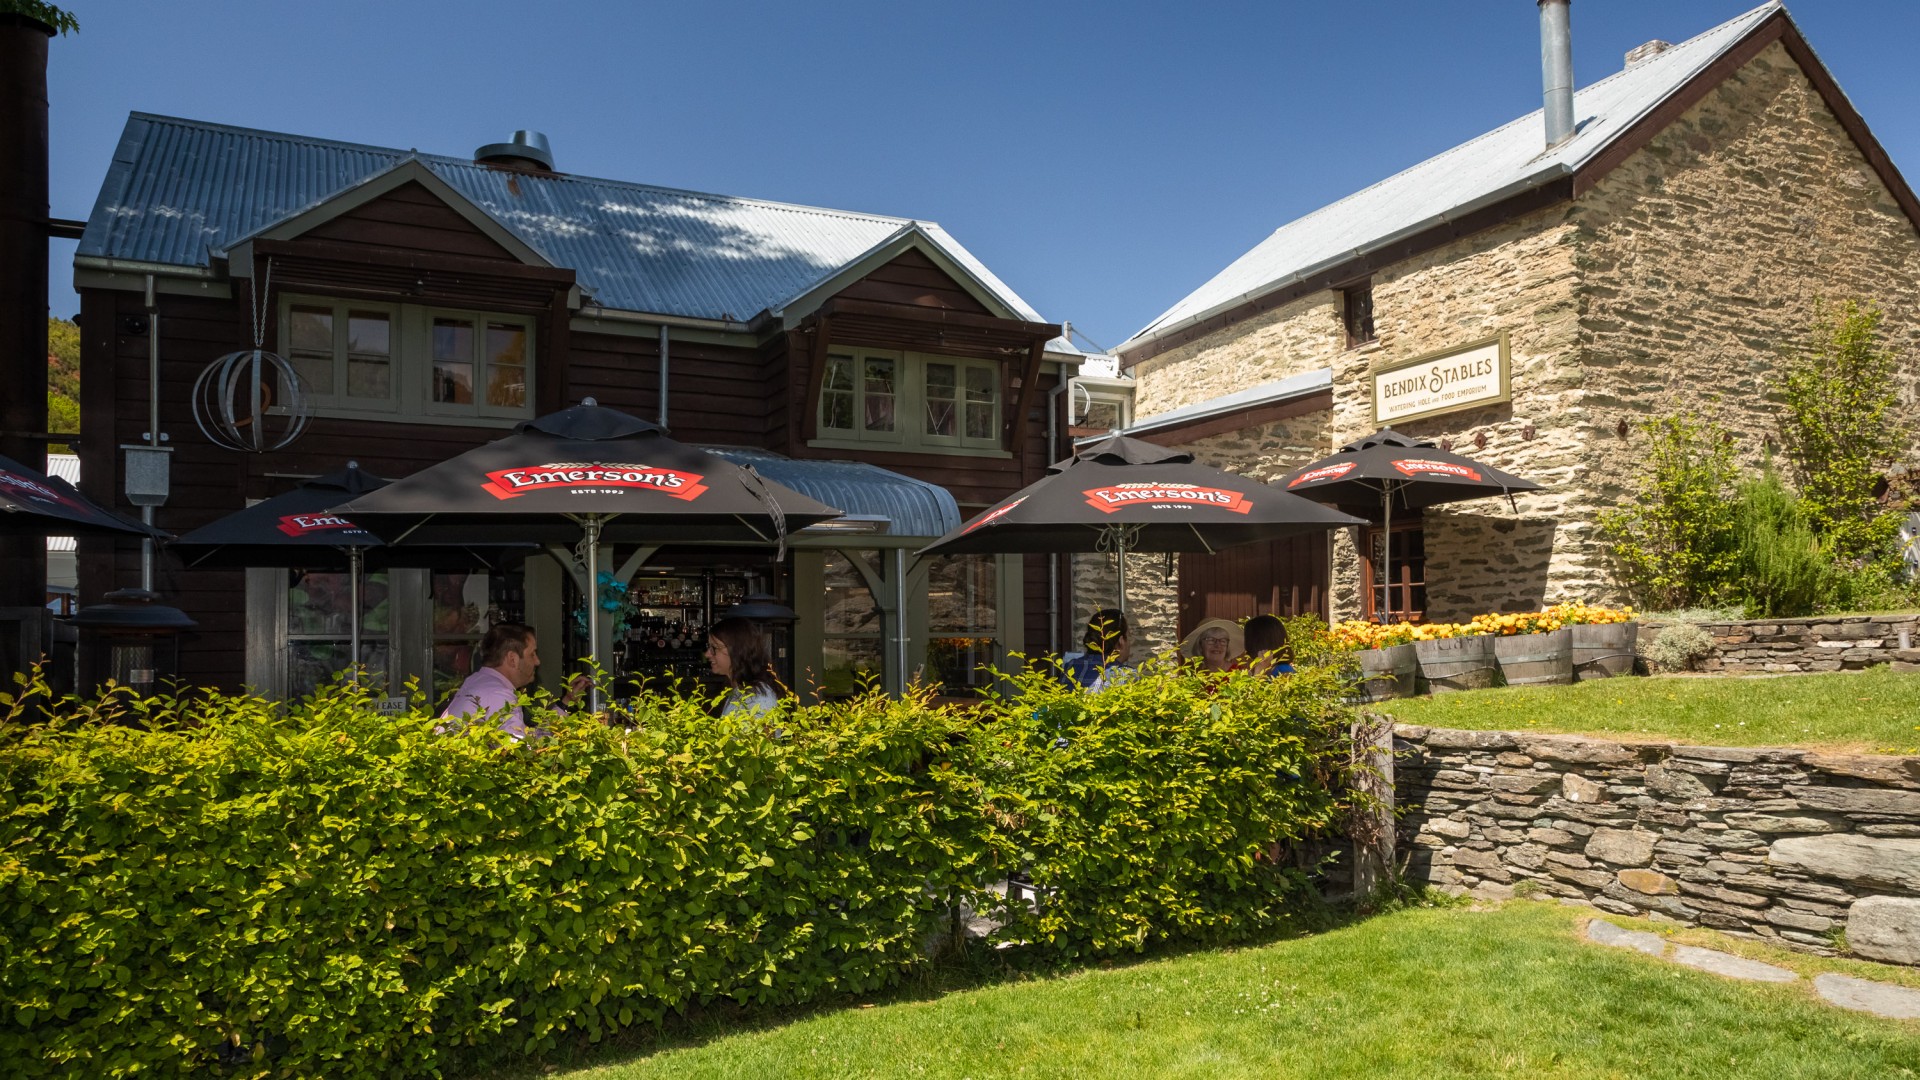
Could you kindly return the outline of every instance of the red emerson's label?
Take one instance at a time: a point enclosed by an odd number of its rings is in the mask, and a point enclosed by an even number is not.
[[[11,489],[25,497],[34,501],[55,503],[78,510],[86,508],[61,491],[47,486],[27,477],[9,472],[0,471],[0,490]]]
[[[1465,465],[1424,459],[1402,459],[1392,461],[1393,467],[1405,475],[1432,474],[1455,476],[1477,482],[1483,481],[1479,471]]]
[[[1140,483],[1115,485],[1082,491],[1088,505],[1110,514],[1130,505],[1147,504],[1156,507],[1211,507],[1243,514],[1250,512],[1251,505],[1242,492],[1194,485]]]
[[[963,535],[983,526],[989,524],[1012,511],[1027,499],[1025,495],[988,512],[966,526],[962,531]]]
[[[637,491],[656,491],[675,499],[692,502],[709,489],[702,482],[704,475],[629,463],[557,463],[499,470],[488,473],[483,489],[500,500],[510,499],[536,491],[554,489],[594,490],[625,489]]]
[[[1290,481],[1287,485],[1289,489],[1307,483],[1338,478],[1344,475],[1355,467],[1355,462],[1342,462],[1321,467],[1302,474]]]
[[[326,514],[297,514],[280,517],[277,529],[287,536],[300,536],[316,532],[340,530],[364,535],[364,531],[346,519],[338,516]]]

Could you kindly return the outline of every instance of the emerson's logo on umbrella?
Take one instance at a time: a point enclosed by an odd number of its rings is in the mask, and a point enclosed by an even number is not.
[[[1460,477],[1475,482],[1482,482],[1482,474],[1477,470],[1463,464],[1422,459],[1401,459],[1392,461],[1393,467],[1405,475],[1436,474]]]
[[[1292,488],[1303,484],[1322,480],[1340,478],[1357,466],[1352,462],[1340,462],[1312,470],[1297,477],[1288,483],[1287,487]]]
[[[970,523],[962,530],[962,534],[969,533],[980,527],[987,525],[1011,512],[1026,500],[1026,496],[1022,496],[1004,505],[993,510]]]
[[[691,501],[708,491],[703,475],[636,464],[635,463],[557,463],[492,471],[486,474],[489,481],[482,488],[502,501],[540,490],[563,488],[577,492],[616,493],[625,490],[656,491],[676,499]]]
[[[1125,483],[1082,491],[1088,505],[1107,513],[1114,513],[1127,506],[1145,503],[1154,507],[1215,507],[1243,514],[1251,511],[1251,505],[1242,492],[1203,486],[1156,483]]]
[[[328,514],[295,514],[281,517],[276,527],[282,533],[292,538],[322,531],[341,530],[364,535],[364,530],[344,518]]]

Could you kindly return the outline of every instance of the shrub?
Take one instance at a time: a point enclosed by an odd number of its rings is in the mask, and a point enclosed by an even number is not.
[[[1650,439],[1644,468],[1634,493],[1618,508],[1601,511],[1598,521],[1602,535],[1610,542],[1625,585],[1638,601],[1658,607],[1671,608],[1711,602],[1725,590],[1737,559],[1734,489],[1737,474],[1731,437],[1715,424],[1672,415],[1647,421],[1640,428]]]
[[[238,696],[47,702],[43,685],[0,703],[0,990],[12,1010],[0,1027],[0,1054],[20,1077],[199,1071],[231,1076],[396,1076],[432,1073],[478,1055],[532,1050],[653,1020],[698,1002],[784,1003],[882,986],[917,966],[959,902],[991,911],[989,884],[1017,864],[1054,892],[1036,915],[1017,911],[1002,935],[1046,956],[1084,956],[1169,940],[1237,940],[1279,920],[1305,889],[1300,876],[1261,859],[1269,845],[1334,821],[1342,720],[1335,675],[1209,681],[1158,669],[1097,697],[1063,690],[1038,672],[1020,682],[1021,699],[989,702],[976,715],[870,694],[833,707],[784,707],[750,724],[709,718],[700,703],[643,698],[612,726],[535,711],[550,737],[513,744],[488,724],[438,736],[429,715],[377,716],[364,690],[341,684],[287,707]],[[47,727],[18,722],[30,705],[68,718]]]
[[[1019,695],[992,706],[992,718],[967,749],[968,764],[981,779],[990,821],[1043,897],[1036,907],[1001,908],[997,940],[1035,944],[1057,957],[1082,957],[1142,949],[1151,943],[1236,941],[1283,922],[1312,891],[1305,875],[1275,862],[1276,845],[1329,829],[1345,812],[1332,792],[1343,785],[1331,762],[1345,762],[1351,712],[1335,704],[1347,690],[1338,667],[1309,667],[1290,677],[1268,678],[1237,672],[1216,679],[1196,678],[1172,668],[1153,669],[1098,695],[1074,694],[1038,673],[1019,676]]]
[[[1886,473],[1907,446],[1907,432],[1898,409],[1898,357],[1879,342],[1878,328],[1883,315],[1876,306],[1849,299],[1833,305],[1818,305],[1806,342],[1786,353],[1776,390],[1782,402],[1781,431],[1788,459],[1794,466],[1810,524],[1827,541],[1837,559],[1861,564],[1889,559],[1899,521],[1880,507],[1878,495]]]
[[[1657,670],[1665,672],[1678,672],[1692,669],[1696,662],[1713,654],[1714,644],[1712,637],[1698,625],[1693,623],[1677,623],[1665,627],[1657,634],[1653,643],[1646,649],[1644,656]]]
[[[1801,500],[1783,485],[1770,466],[1757,477],[1741,482],[1738,500],[1738,581],[1748,619],[1804,615],[1816,612],[1836,584],[1830,557],[1807,520]]]

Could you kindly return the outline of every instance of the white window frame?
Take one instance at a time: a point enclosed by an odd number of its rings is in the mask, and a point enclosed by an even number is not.
[[[826,406],[830,390],[823,374],[820,393],[814,402],[816,435],[809,446],[856,450],[896,449],[905,452],[927,452],[962,456],[1011,457],[1003,442],[1008,390],[1000,362],[984,359],[853,347],[828,349],[828,360],[851,358],[856,372],[852,412],[855,428],[830,428],[826,422]],[[893,431],[867,431],[863,376],[868,358],[889,360],[895,363],[894,394],[895,424]],[[950,365],[956,370],[955,436],[928,434],[928,367],[933,364]],[[965,435],[967,371],[980,369],[992,375],[994,389],[991,434],[985,438]]]
[[[287,293],[279,299],[279,352],[289,356],[292,348],[292,308],[298,306],[330,308],[334,316],[336,381],[344,378],[346,321],[352,311],[377,311],[388,313],[392,396],[386,401],[309,390],[316,416],[420,423],[507,426],[535,415],[538,321],[528,316],[478,310],[355,301],[328,296]],[[487,405],[483,399],[467,405],[433,400],[434,358],[432,354],[433,323],[436,318],[468,319],[475,325],[474,387],[483,398],[487,380],[486,331],[488,324],[512,324],[527,333],[525,402],[519,407]]]

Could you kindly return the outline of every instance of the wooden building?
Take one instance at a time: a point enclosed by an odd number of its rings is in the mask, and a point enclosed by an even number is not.
[[[976,663],[1051,644],[1063,576],[1040,556],[916,561],[910,552],[976,509],[1037,478],[1056,454],[1058,393],[1081,357],[1041,316],[936,224],[574,176],[557,170],[543,137],[530,133],[457,159],[135,113],[129,120],[74,260],[82,339],[83,473],[89,495],[125,507],[123,446],[143,442],[156,409],[172,479],[156,523],[178,534],[352,460],[376,474],[403,477],[584,397],[664,423],[675,438],[751,460],[764,473],[851,513],[797,537],[781,562],[768,552],[667,549],[638,566],[626,550],[607,553],[647,608],[632,614],[633,659],[668,667],[697,663],[699,626],[743,590],[773,590],[800,612],[789,659],[800,688],[842,689],[867,676],[896,688],[917,672],[958,689]],[[154,584],[201,625],[181,646],[180,675],[193,683],[297,693],[344,657],[337,577],[295,569],[186,570],[162,551]],[[559,678],[558,654],[578,592],[557,560],[535,556],[515,575],[395,570],[370,590],[364,658],[387,671],[396,691],[410,675],[448,685],[487,618],[524,617],[542,632],[546,682]],[[194,407],[195,382],[220,357],[258,344],[291,362],[312,402],[306,432],[284,448],[255,454],[222,448]],[[80,551],[82,601],[141,579],[137,545],[87,542]],[[286,387],[267,379],[265,427],[285,425]]]

